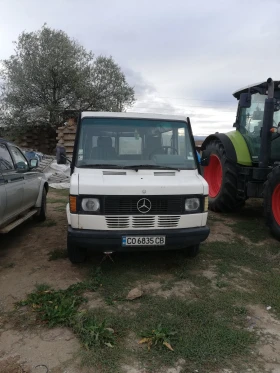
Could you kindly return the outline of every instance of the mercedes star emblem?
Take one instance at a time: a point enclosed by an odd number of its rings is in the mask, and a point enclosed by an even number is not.
[[[146,198],[143,198],[139,200],[137,204],[137,208],[140,213],[145,214],[149,212],[151,210],[152,206],[151,202],[150,200]]]

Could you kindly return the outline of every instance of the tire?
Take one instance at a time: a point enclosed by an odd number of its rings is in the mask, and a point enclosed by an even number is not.
[[[34,215],[34,220],[38,222],[42,222],[46,220],[47,204],[47,193],[45,188],[43,188],[41,204],[41,206],[36,215]]]
[[[184,250],[185,254],[186,253],[188,257],[192,257],[192,258],[196,257],[199,253],[200,248],[200,244],[196,244],[198,245],[195,245],[188,247],[185,249]]]
[[[266,219],[266,223],[274,237],[280,240],[280,166],[276,166],[268,176],[268,178],[265,184],[264,191],[264,214]]]
[[[206,149],[210,155],[210,161],[208,166],[204,167],[204,177],[209,186],[209,209],[216,212],[233,212],[245,204],[245,193],[243,198],[238,195],[238,176],[237,165],[231,162],[227,158],[225,149],[222,143],[218,140],[213,140],[206,145]]]
[[[79,247],[72,243],[68,237],[67,242],[67,247],[68,257],[72,264],[77,264],[85,262],[87,254],[87,253],[86,249],[82,248]]]

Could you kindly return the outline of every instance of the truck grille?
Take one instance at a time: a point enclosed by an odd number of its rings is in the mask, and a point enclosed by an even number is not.
[[[144,215],[165,215],[182,214],[184,210],[184,197],[182,196],[143,196],[124,196],[126,197],[118,196],[105,196],[104,199],[104,215],[142,215],[142,213],[138,210],[137,205],[140,200],[144,198],[150,200],[151,208],[149,212]]]
[[[122,229],[126,228],[131,229],[143,229],[166,228],[176,228],[178,225],[180,220],[180,216],[149,216],[106,216],[106,221],[108,229]]]

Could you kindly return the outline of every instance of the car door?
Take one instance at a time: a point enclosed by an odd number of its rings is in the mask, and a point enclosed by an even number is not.
[[[30,208],[34,206],[38,197],[40,184],[40,180],[41,174],[38,172],[30,170],[29,163],[19,148],[13,145],[10,148],[12,155],[14,159],[16,169],[23,175],[24,179],[24,187],[23,204],[23,208],[26,209]]]
[[[22,174],[17,173],[14,164],[13,160],[6,143],[0,142],[0,159],[1,181],[0,187],[1,187],[1,201],[6,199],[5,207],[1,209],[1,214],[3,214],[1,220],[1,225],[5,222],[11,220],[19,214],[22,210],[22,205],[24,189],[24,178]],[[2,196],[6,193],[6,198]],[[5,187],[5,193],[3,192]]]
[[[0,168],[0,227],[4,222],[4,214],[6,206],[6,192],[5,181],[1,171],[1,165]],[[1,163],[1,157],[0,159],[0,165]]]

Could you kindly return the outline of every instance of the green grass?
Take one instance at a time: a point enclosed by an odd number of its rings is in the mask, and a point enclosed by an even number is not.
[[[62,205],[62,206],[55,207],[54,210],[58,212],[62,212],[66,213],[66,205]]]
[[[227,283],[227,285],[233,289],[234,285],[228,285],[232,278],[236,278],[242,287],[248,290],[248,294],[243,294],[244,299],[249,303],[254,304],[261,304],[266,307],[268,305],[272,307],[275,314],[280,317],[280,275],[278,270],[279,266],[279,255],[280,249],[278,243],[260,246],[253,245],[249,246],[242,242],[227,244],[218,242],[210,243],[204,245],[204,251],[210,261],[216,262],[217,274],[217,281],[223,288],[223,283]],[[243,268],[251,270],[251,273],[244,273],[238,268]]]
[[[251,352],[255,347],[258,337],[256,333],[248,330],[247,325],[248,305],[259,304],[272,307],[272,311],[280,317],[280,291],[279,261],[278,254],[280,245],[249,245],[240,240],[232,243],[214,242],[204,243],[199,257],[189,260],[183,252],[124,253],[113,256],[114,262],[105,260],[99,270],[93,269],[99,266],[102,258],[94,256],[83,268],[90,270],[85,281],[75,284],[64,290],[54,290],[45,285],[40,286],[21,303],[36,313],[38,322],[42,322],[49,326],[61,325],[70,327],[80,340],[84,347],[81,352],[82,364],[91,367],[102,373],[119,373],[122,365],[141,361],[141,367],[148,372],[156,372],[172,366],[180,359],[187,361],[183,369],[187,372],[198,370],[202,372],[216,371],[232,363],[235,367],[242,362],[244,367],[254,362]],[[172,291],[178,281],[182,284],[193,284],[187,295],[165,298],[147,289],[141,298],[131,301],[125,299],[131,288],[144,286],[152,282],[160,283],[161,290]],[[88,311],[86,300],[83,295],[85,291],[95,291],[97,296],[105,301],[106,306]],[[203,275],[203,271],[210,268],[217,276],[210,280]],[[65,251],[52,251],[53,258],[61,257]],[[245,273],[242,268],[250,270]],[[242,286],[237,289],[236,284]]]
[[[160,349],[167,348],[171,351],[174,351],[171,344],[172,344],[173,340],[175,341],[174,337],[178,333],[170,331],[169,329],[165,327],[160,324],[159,324],[150,330],[143,331],[141,336],[142,338],[139,342],[139,344],[147,344],[149,350],[153,347],[159,348]]]
[[[49,257],[49,259],[47,260],[51,261],[60,259],[64,259],[68,257],[67,250],[65,249],[55,249],[53,250],[48,253]]]
[[[259,302],[265,306],[271,306],[274,313],[280,318],[280,296],[279,292],[280,286],[280,275],[278,271],[272,270],[263,276],[260,282],[256,277],[254,286],[257,291],[255,295]]]
[[[223,362],[236,354],[240,354],[248,352],[250,345],[255,341],[255,337],[245,330],[236,328],[236,324],[243,325],[244,321],[243,315],[237,315],[234,313],[233,302],[234,297],[221,293],[211,299],[203,298],[193,301],[188,301],[176,298],[166,300],[157,297],[148,307],[146,303],[137,314],[141,315],[137,326],[138,330],[142,330],[144,321],[147,329],[153,330],[155,324],[160,322],[166,329],[175,333],[170,341],[174,350],[172,354],[169,351],[161,356],[160,352],[156,356],[167,364],[173,363],[180,358],[203,364],[205,359],[210,363]]]
[[[54,194],[61,197],[69,197],[69,189],[56,189],[50,188],[50,191]]]
[[[72,325],[74,319],[77,315],[79,306],[87,300],[81,295],[86,291],[96,291],[100,284],[100,276],[97,270],[95,278],[90,278],[82,282],[79,282],[70,286],[64,290],[56,290],[52,288],[47,284],[37,284],[35,291],[29,294],[26,299],[17,303],[17,307],[29,306],[32,311],[37,313],[37,320],[46,324],[51,327],[58,325],[62,325],[67,326]]]
[[[48,198],[47,201],[47,203],[54,204],[66,204],[68,203],[68,199],[66,198]]]
[[[212,300],[203,299],[190,302],[183,299],[174,298],[166,299],[159,297],[146,297],[137,311],[137,317],[128,313],[121,314],[102,309],[95,311],[95,317],[104,316],[115,332],[114,346],[108,353],[107,349],[97,348],[82,352],[83,364],[87,366],[98,367],[100,372],[120,372],[120,365],[132,361],[141,361],[147,372],[155,372],[164,367],[174,366],[179,359],[185,359],[187,367],[193,371],[198,368],[202,369],[210,366],[214,368],[221,367],[230,360],[239,357],[245,358],[250,352],[257,340],[256,335],[245,329],[246,316],[241,305],[237,308],[233,307],[233,299],[227,294],[221,294]],[[170,350],[164,342],[168,343],[172,350]],[[146,343],[140,344],[143,338]],[[132,341],[130,336],[132,332]]]
[[[42,223],[40,223],[40,227],[52,227],[57,225],[57,221],[53,219],[49,218],[47,220]]]
[[[221,274],[222,273],[227,273],[231,271],[236,271],[233,266],[244,266],[250,268],[254,270],[265,271],[270,269],[271,265],[269,257],[270,258],[277,249],[278,244],[266,246],[261,246],[249,245],[242,241],[238,241],[231,243],[219,242],[215,242],[207,243],[203,245],[203,251],[209,260],[216,261]]]
[[[268,229],[264,224],[263,218],[253,218],[250,220],[238,220],[232,223],[227,223],[228,226],[231,227],[234,233],[239,236],[243,236],[249,239],[251,242],[256,243],[266,240],[268,238],[270,238],[270,234]]]
[[[122,254],[115,258],[115,264],[106,260],[102,266],[102,273],[100,281],[102,285],[97,292],[105,299],[107,305],[106,309],[95,310],[95,315],[106,319],[115,331],[117,337],[112,360],[108,361],[101,350],[88,351],[84,353],[84,364],[94,366],[100,366],[100,372],[117,372],[121,363],[130,359],[144,362],[148,372],[156,371],[163,366],[171,366],[181,358],[186,359],[188,367],[205,367],[205,361],[213,367],[220,367],[230,359],[247,355],[258,337],[245,329],[246,319],[246,304],[248,300],[242,293],[234,291],[231,287],[225,292],[217,288],[216,292],[207,278],[193,273],[192,270],[203,268],[207,250],[206,244],[201,257],[194,260],[189,260],[181,253],[160,253],[160,261],[158,253]],[[143,297],[130,303],[125,298],[129,290],[134,287],[150,281],[158,281],[158,276],[165,273],[174,276],[161,282],[163,290],[172,289],[177,280],[189,280],[196,286],[191,297],[187,299],[175,297],[167,299],[145,293]],[[152,342],[150,351],[142,347],[137,343],[144,338],[150,338]],[[132,346],[128,346],[126,340],[132,331],[135,335]],[[163,343],[165,341],[170,344],[174,351],[170,351]],[[117,305],[122,305],[125,309],[119,313]],[[227,274],[228,265],[223,271]],[[138,306],[134,312],[133,304]]]
[[[223,216],[222,214],[217,213],[210,211],[209,211],[208,215],[208,219],[211,223],[211,221],[216,222],[214,221],[218,222],[222,222],[224,221]]]
[[[115,339],[114,330],[107,325],[107,321],[103,319],[101,321],[91,312],[79,312],[76,316],[72,321],[73,330],[79,337],[84,346],[88,349],[94,347],[106,347],[113,348],[115,343]]]
[[[24,306],[29,305],[35,313],[36,311],[39,320],[51,327],[59,325],[69,326],[77,312],[78,307],[87,300],[81,296],[81,290],[77,291],[78,290],[69,288],[66,290],[55,290],[46,285],[39,285],[34,293],[29,294],[26,300],[22,301],[17,304],[19,306]]]

